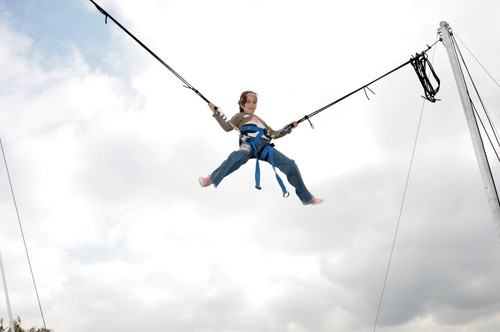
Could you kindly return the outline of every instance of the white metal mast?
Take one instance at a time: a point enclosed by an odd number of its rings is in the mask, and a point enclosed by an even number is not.
[[[474,114],[470,97],[467,91],[466,84],[460,69],[457,55],[453,48],[451,38],[452,31],[448,23],[443,20],[440,24],[443,41],[447,51],[455,78],[471,136],[480,171],[485,187],[497,232],[497,236],[500,243],[500,205],[497,192],[490,168],[488,163],[486,154]]]
[[[6,299],[6,300],[8,311],[9,320],[10,320],[11,331],[15,331],[15,327],[13,319],[12,314],[9,297],[6,280],[3,264],[1,253],[0,254],[0,268],[3,282]]]

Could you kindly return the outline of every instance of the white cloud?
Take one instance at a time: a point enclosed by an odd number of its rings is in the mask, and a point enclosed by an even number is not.
[[[37,40],[14,29],[7,19],[0,26],[0,36],[7,46],[0,48],[0,118],[0,129],[49,329],[79,331],[99,328],[128,331],[164,327],[177,331],[289,331],[372,330],[400,208],[422,104],[422,91],[410,66],[371,86],[376,95],[359,93],[313,118],[314,130],[305,121],[289,136],[276,142],[278,149],[296,160],[311,192],[326,199],[322,205],[304,208],[295,196],[283,200],[273,172],[265,166],[262,171],[262,191],[254,190],[254,161],[250,162],[216,188],[200,189],[196,177],[210,173],[236,146],[236,135],[221,131],[202,100],[111,22],[101,25],[96,35],[111,34],[99,61],[91,60],[78,43],[63,41],[64,52],[48,54],[37,46]],[[234,1],[198,2],[103,2],[99,3],[199,90],[232,116],[239,93],[249,87],[260,92],[259,113],[275,128],[314,111],[401,64],[413,52],[420,51],[433,40],[445,6],[427,3],[411,6],[391,2],[332,5],[326,2]],[[435,68],[442,79],[441,103],[425,105],[416,152],[377,330],[415,329],[442,332],[459,329],[490,331],[498,324],[498,244],[448,64],[442,48],[437,51]],[[29,325],[41,325],[4,168],[0,170],[0,212],[5,223],[1,240],[14,313]],[[457,30],[474,30],[457,7],[451,14]],[[485,20],[494,32],[497,21],[487,14]],[[469,13],[481,13],[483,6],[467,6]],[[471,32],[463,32],[462,37],[476,43]],[[0,316],[5,317],[6,307],[0,300]]]

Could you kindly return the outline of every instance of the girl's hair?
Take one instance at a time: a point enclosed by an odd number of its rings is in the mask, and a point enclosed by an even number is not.
[[[244,112],[242,105],[244,105],[246,103],[247,99],[247,95],[251,94],[257,96],[258,99],[258,94],[250,90],[246,90],[248,91],[244,91],[241,95],[238,103],[240,112]]]

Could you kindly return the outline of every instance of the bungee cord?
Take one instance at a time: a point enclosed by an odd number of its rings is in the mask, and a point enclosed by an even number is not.
[[[130,32],[114,18],[106,11],[95,2],[92,0],[90,0],[94,5],[105,17],[105,24],[107,24],[107,19],[109,18],[116,24],[135,41],[140,45],[157,60],[162,64],[180,80],[184,83],[184,87],[189,89],[196,93],[202,99],[209,104],[211,102],[198,90],[186,80],[170,66],[157,55],[143,43]],[[239,132],[238,128],[230,122],[222,111],[219,107],[215,107],[215,114],[221,118],[232,126],[232,128]]]
[[[310,119],[312,117],[327,109],[363,89],[368,99],[367,89],[374,94],[374,93],[369,87],[369,86],[387,76],[411,63],[415,70],[425,92],[425,96],[424,98],[433,103],[438,100],[435,96],[439,90],[440,81],[432,66],[428,60],[426,54],[438,41],[436,41],[431,46],[427,46],[427,49],[422,52],[417,54],[406,62],[385,74],[340,98],[305,116],[296,122],[300,123],[306,121],[308,121],[312,129],[315,129]],[[427,75],[427,65],[431,71],[433,76],[437,83],[437,88],[433,87]],[[287,125],[276,134],[277,137],[282,132],[290,131],[292,127],[291,125]]]
[[[361,90],[364,90],[366,96],[369,100],[366,90],[375,93],[368,87],[372,84],[405,66],[411,63],[415,70],[425,92],[425,98],[431,102],[436,102],[435,96],[439,90],[440,81],[428,60],[426,54],[437,42],[436,42],[421,53],[418,53],[408,61],[378,78],[350,93],[300,119],[297,123],[308,121],[312,128],[314,128],[310,118],[316,115]],[[184,87],[190,89],[206,102],[211,103],[205,96],[158,56],[150,49],[130,32],[106,11],[95,2],[90,0],[94,5],[105,17],[105,22],[107,25],[107,18],[111,19],[117,25],[170,71],[180,80],[184,83]],[[238,128],[230,122],[224,113],[216,106],[214,110],[215,114],[229,124],[235,130],[239,132]],[[288,124],[270,137],[274,139],[289,131],[293,128],[293,124]],[[436,88],[433,87],[427,75],[427,66],[431,69],[432,74],[438,85]]]
[[[90,0],[95,6],[105,17],[105,24],[107,24],[107,19],[109,18],[116,24],[126,33],[147,51],[157,60],[165,66],[169,70],[179,79],[183,82],[185,87],[192,90],[204,100],[209,104],[209,100],[205,97],[186,80],[171,67],[166,63],[150,49],[131,33],[105,10],[92,0]]]

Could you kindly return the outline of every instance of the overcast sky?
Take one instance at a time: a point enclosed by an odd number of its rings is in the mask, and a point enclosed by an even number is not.
[[[369,101],[361,91],[312,118],[314,130],[305,121],[290,135],[275,141],[277,148],[298,163],[308,189],[325,202],[317,206],[303,206],[294,193],[284,200],[270,165],[262,165],[262,191],[254,189],[254,160],[224,180],[218,188],[201,188],[196,178],[210,174],[237,146],[237,134],[222,131],[204,102],[109,19],[106,26],[104,16],[87,0],[0,0],[0,134],[47,326],[57,332],[109,331],[314,332],[339,331],[365,332],[376,331],[468,331],[497,332],[500,326],[500,246],[445,47],[440,42],[428,53],[442,82],[437,104],[422,101],[423,90],[411,66],[405,67],[370,86]],[[258,114],[276,129],[318,109],[392,70],[436,41],[440,21],[447,21],[461,40],[459,44],[494,123],[500,122],[500,89],[476,61],[471,52],[499,83],[500,3],[495,0],[464,1],[397,1],[255,0],[251,1],[153,0],[99,0],[99,4],[230,117],[237,112],[238,95],[247,88],[259,92]],[[24,327],[43,326],[4,161],[0,167],[0,244],[13,314],[22,318]],[[396,229],[397,235],[382,304],[377,314]],[[0,297],[0,317],[8,321],[4,292]],[[418,138],[406,192],[405,188],[418,129]],[[492,159],[493,171],[498,174],[498,161]]]

